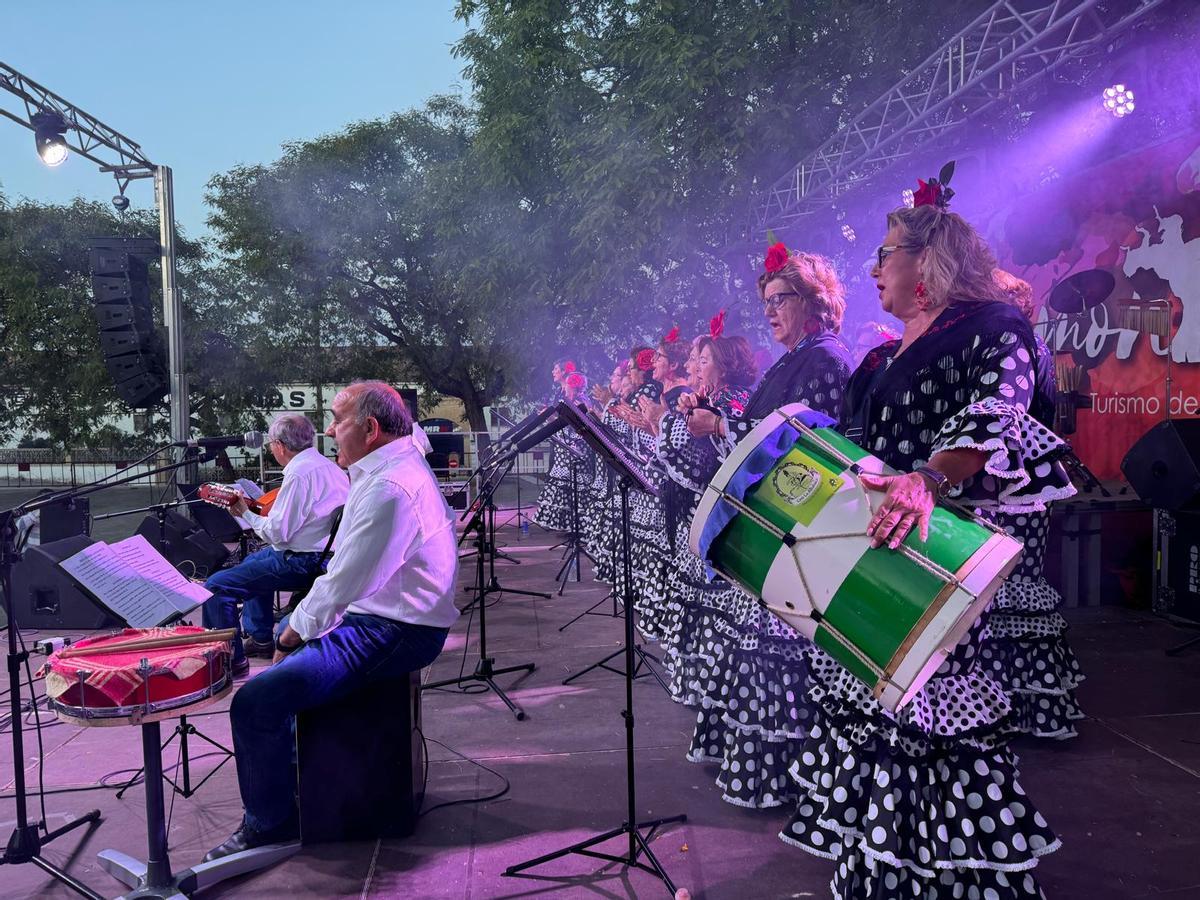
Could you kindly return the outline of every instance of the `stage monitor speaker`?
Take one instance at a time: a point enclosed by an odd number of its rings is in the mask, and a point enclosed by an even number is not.
[[[1121,465],[1125,477],[1138,496],[1151,507],[1170,510],[1194,509],[1200,506],[1200,418],[1165,421],[1153,427],[1142,436],[1127,453]]]
[[[193,518],[203,531],[220,542],[237,542],[243,534],[243,528],[228,510],[206,503],[192,503],[189,508]],[[197,499],[199,485],[179,483],[180,496],[186,501],[193,501]]]
[[[42,508],[39,512],[39,539],[41,543],[49,543],[76,536],[90,534],[90,502],[87,497],[62,500]]]
[[[1162,614],[1200,624],[1200,512],[1155,510],[1155,533],[1154,610]]]
[[[12,576],[17,625],[22,628],[34,628],[76,630],[95,630],[122,626],[122,622],[93,601],[57,564],[96,542],[88,536],[78,535],[61,540],[40,544],[26,549],[22,560],[13,567]]]
[[[143,536],[174,566],[189,577],[204,578],[218,570],[230,554],[229,550],[220,542],[202,530],[194,523],[182,515],[168,509],[160,541],[160,526],[156,515],[147,515],[138,526],[137,533]]]

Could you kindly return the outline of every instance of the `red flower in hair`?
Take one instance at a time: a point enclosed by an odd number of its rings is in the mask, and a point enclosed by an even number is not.
[[[578,390],[584,387],[586,382],[584,376],[577,372],[573,372],[566,378],[566,384],[570,389]]]
[[[563,364],[562,369],[564,373],[568,374],[572,373],[576,371],[576,367],[574,363],[570,361]]]
[[[773,274],[781,270],[785,265],[789,257],[789,252],[783,242],[777,242],[769,247],[765,258],[764,265],[765,271],[769,274]]]
[[[648,348],[642,350],[637,354],[636,361],[637,368],[642,371],[647,372],[652,370],[654,362],[654,351]]]
[[[722,309],[719,313],[710,320],[710,336],[713,340],[719,337],[724,333],[725,324],[726,310]]]
[[[919,189],[914,193],[914,208],[926,205],[939,205],[939,200],[942,193],[942,188],[936,179],[932,179],[928,182],[918,178]]]
[[[678,341],[680,334],[680,330],[678,326],[674,326],[663,339],[665,343],[672,344],[676,343]]]

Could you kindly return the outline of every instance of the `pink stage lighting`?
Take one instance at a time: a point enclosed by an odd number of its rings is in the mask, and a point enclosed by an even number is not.
[[[1103,102],[1105,109],[1118,118],[1123,117],[1133,112],[1135,108],[1133,91],[1122,84],[1116,84],[1106,89],[1103,93]]]

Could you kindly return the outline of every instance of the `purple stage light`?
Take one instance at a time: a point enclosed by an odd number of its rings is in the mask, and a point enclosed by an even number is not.
[[[841,227],[841,232],[843,236],[848,242],[853,243],[856,241],[856,234],[853,228],[847,224],[843,224]]]
[[[913,190],[909,188],[905,188],[901,194],[903,205],[908,208],[914,208],[915,200],[915,196]]]
[[[1133,112],[1135,108],[1133,91],[1122,84],[1116,84],[1106,89],[1103,93],[1103,104],[1106,110],[1115,116],[1121,118]]]

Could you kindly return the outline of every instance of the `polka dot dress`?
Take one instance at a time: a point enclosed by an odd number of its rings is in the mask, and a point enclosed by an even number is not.
[[[556,444],[553,449],[547,478],[538,497],[537,508],[533,521],[542,527],[554,531],[568,531],[571,526],[571,472],[569,462],[569,452]]]
[[[984,657],[984,639],[990,622],[985,614],[911,702],[894,714],[885,713],[865,686],[815,645],[805,649],[814,720],[792,763],[791,774],[803,795],[781,839],[837,864],[831,886],[835,896],[846,898],[1040,897],[1041,892],[1029,871],[1060,843],[1021,787],[1009,742],[1019,731],[1018,713],[1007,690],[998,656]],[[899,341],[872,350],[851,378],[838,428],[898,471],[910,471],[943,449],[973,448],[988,454],[983,469],[954,492],[969,506],[995,513],[1028,514],[1073,491],[1056,458],[1062,442],[1027,413],[1034,386],[1032,330],[1014,310],[997,303],[961,303],[945,309],[923,335],[897,356]]]
[[[999,514],[998,523],[1024,544],[1024,552],[1016,570],[1001,587],[993,601],[993,610],[982,638],[978,665],[1004,687],[1014,708],[1014,718],[1021,731],[1040,737],[1063,740],[1077,735],[1075,722],[1084,716],[1074,695],[1084,676],[1066,637],[1067,623],[1058,611],[1062,598],[1041,576],[1049,528],[1047,511],[1033,511],[1019,514]]]

